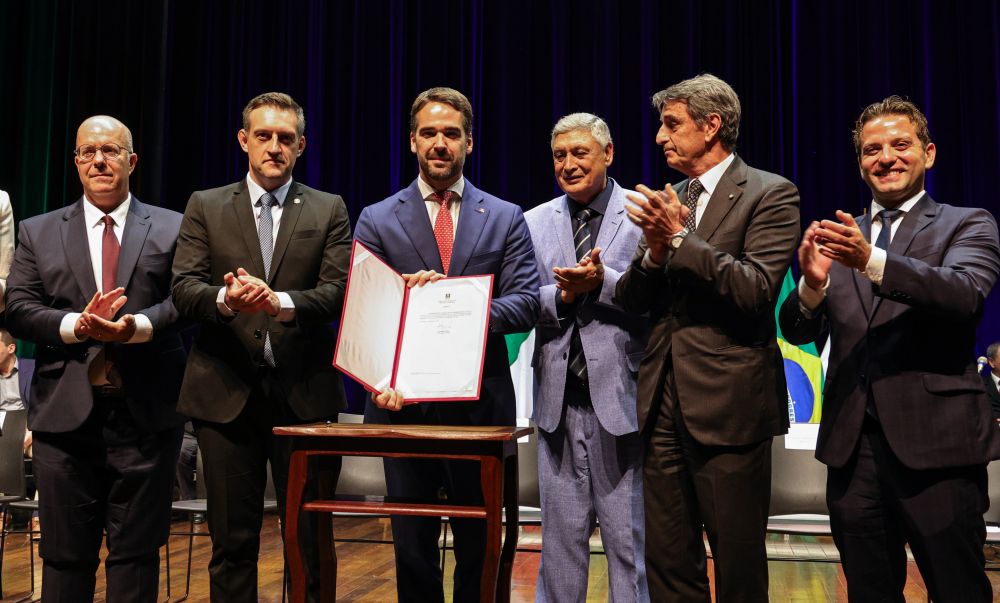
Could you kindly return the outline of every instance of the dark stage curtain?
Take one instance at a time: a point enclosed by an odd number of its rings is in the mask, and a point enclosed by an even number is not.
[[[433,85],[449,85],[464,91],[473,102],[475,147],[465,172],[479,187],[529,208],[556,195],[548,145],[550,128],[559,116],[583,109],[608,120],[617,146],[612,175],[626,186],[677,181],[653,141],[658,119],[648,102],[653,91],[706,70],[727,79],[742,97],[743,115],[739,152],[753,165],[786,175],[801,188],[804,221],[830,216],[838,207],[857,214],[870,198],[859,177],[849,131],[862,107],[893,92],[910,97],[926,111],[940,153],[927,187],[938,202],[998,209],[1000,126],[997,103],[1000,86],[1000,15],[996,3],[918,1],[675,1],[427,2],[392,0],[286,2],[178,0],[108,3],[4,0],[0,14],[0,112],[5,118],[0,187],[11,193],[18,219],[71,203],[81,192],[70,155],[78,122],[94,113],[112,113],[132,128],[140,160],[131,184],[139,199],[182,211],[192,190],[224,185],[245,176],[247,162],[236,141],[243,103],[267,89],[288,91],[306,107],[308,145],[295,176],[309,185],[345,195],[354,220],[362,208],[406,185],[417,173],[408,143],[408,107],[416,93]],[[980,348],[1000,336],[1000,303],[993,295],[979,334]]]

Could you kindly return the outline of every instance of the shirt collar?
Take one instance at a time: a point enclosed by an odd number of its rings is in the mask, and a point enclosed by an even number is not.
[[[431,185],[425,182],[422,175],[418,175],[417,182],[421,195],[424,200],[428,200],[436,191]],[[459,200],[461,199],[464,191],[465,179],[461,177],[447,189],[455,192]]]
[[[735,154],[731,153],[728,156],[703,174],[697,177],[697,178],[702,185],[706,194],[710,197],[713,193],[719,182],[722,176],[733,162],[735,158]]]
[[[277,200],[279,207],[282,207],[292,181],[291,177],[283,184],[276,189],[271,191],[267,191],[253,180],[248,171],[246,179],[252,205],[256,206],[261,196],[266,192],[270,192]]]
[[[568,196],[566,197],[568,202],[571,215],[575,215],[580,210],[584,208],[589,208],[595,212],[603,216],[607,214],[607,209],[613,189],[615,185],[615,181],[609,177],[605,188],[588,204],[579,203]]]
[[[102,221],[105,215],[110,215],[117,226],[123,227],[128,214],[132,197],[130,192],[125,200],[121,203],[113,210],[107,214],[102,210],[96,206],[84,195],[85,202],[83,206],[86,223],[91,229]]]
[[[925,191],[921,190],[915,195],[897,207],[905,214],[909,212],[925,193]],[[871,215],[874,219],[878,212],[884,209],[886,209],[873,199],[871,203]]]

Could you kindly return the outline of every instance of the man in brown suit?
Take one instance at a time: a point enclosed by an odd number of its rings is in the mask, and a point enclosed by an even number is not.
[[[655,141],[662,146],[668,165],[689,177],[674,189],[669,184],[661,192],[639,185],[628,215],[644,232],[636,256],[617,286],[617,294],[627,310],[649,313],[653,328],[639,374],[637,405],[639,425],[645,441],[644,477],[647,573],[652,601],[710,601],[702,525],[707,533],[714,557],[717,598],[721,601],[767,601],[768,579],[764,539],[769,503],[772,436],[788,431],[787,394],[780,353],[776,343],[774,311],[781,283],[791,261],[799,231],[799,197],[796,187],[785,178],[749,167],[734,152],[740,117],[739,99],[728,83],[706,73],[669,87],[652,97],[662,121]]]

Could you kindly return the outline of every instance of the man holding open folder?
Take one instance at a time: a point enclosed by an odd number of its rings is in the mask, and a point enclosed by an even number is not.
[[[538,317],[538,277],[529,233],[520,208],[475,188],[462,174],[465,157],[473,149],[471,104],[463,94],[450,88],[432,88],[418,95],[410,111],[410,146],[419,163],[419,176],[407,188],[362,210],[354,237],[408,279],[408,286],[420,286],[447,276],[494,274],[481,396],[474,401],[426,403],[404,406],[404,393],[388,389],[374,396],[366,409],[367,423],[467,425],[514,425],[515,398],[503,334],[531,329]],[[446,497],[451,504],[482,504],[478,464],[468,461],[385,459],[387,490],[391,497],[426,501]],[[438,559],[439,518],[392,516],[399,600],[444,601],[442,577]],[[485,521],[452,518],[456,558],[454,601],[478,601],[485,542]],[[439,350],[441,362],[449,363],[449,350]]]

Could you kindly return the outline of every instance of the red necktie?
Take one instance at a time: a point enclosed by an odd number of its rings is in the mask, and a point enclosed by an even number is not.
[[[454,243],[454,236],[453,221],[449,209],[450,202],[456,196],[454,191],[449,190],[442,193],[433,193],[430,198],[437,201],[440,205],[433,229],[442,262],[443,272],[448,274]]]
[[[113,218],[106,214],[102,220],[105,226],[103,234],[102,245],[102,291],[105,293],[115,288],[116,275],[117,273],[120,248],[120,244],[114,232],[113,227],[115,223]]]

